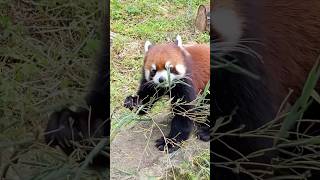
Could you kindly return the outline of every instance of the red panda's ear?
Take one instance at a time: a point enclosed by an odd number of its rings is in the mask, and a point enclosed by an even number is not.
[[[145,52],[146,54],[152,45],[150,41],[146,41],[144,46]]]
[[[212,11],[212,16],[215,22],[213,27],[215,32],[216,32],[220,35],[223,40],[229,42],[233,43],[237,43],[240,39],[242,37],[243,29],[243,22],[240,15],[235,11],[227,8],[221,7]]]
[[[182,47],[182,40],[180,35],[177,35],[175,43],[177,46]]]

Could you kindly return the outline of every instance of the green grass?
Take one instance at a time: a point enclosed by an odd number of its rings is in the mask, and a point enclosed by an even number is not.
[[[206,4],[210,1],[201,0],[179,1],[164,1],[148,0],[136,1],[132,0],[123,2],[112,0],[111,3],[111,30],[122,35],[139,40],[144,40],[148,39],[154,42],[162,42],[171,38],[175,37],[176,33],[183,35],[185,41],[192,40],[201,35],[194,32],[194,15],[197,8],[200,4]],[[209,37],[207,34],[206,38],[198,39],[208,43]]]
[[[99,175],[93,171],[80,169],[80,164],[75,162],[74,158],[67,158],[60,150],[49,148],[43,144],[43,131],[48,119],[47,114],[68,103],[77,106],[84,106],[83,96],[87,90],[88,81],[92,71],[92,64],[101,38],[100,31],[102,16],[101,9],[104,5],[97,0],[90,1],[82,0],[77,1],[65,0],[43,0],[33,1],[11,0],[2,0],[0,4],[0,27],[1,31],[0,42],[0,142],[0,176],[5,176],[9,179],[50,179],[59,178],[72,179],[77,172],[81,171],[80,179],[103,179],[104,174]]]

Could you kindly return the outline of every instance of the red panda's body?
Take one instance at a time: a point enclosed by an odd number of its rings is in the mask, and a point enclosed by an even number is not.
[[[211,9],[213,29],[211,30],[213,53],[213,62],[227,63],[231,61],[238,66],[251,72],[260,78],[255,79],[242,73],[237,73],[234,69],[214,68],[212,74],[214,100],[213,109],[214,119],[234,113],[231,123],[218,130],[217,133],[229,131],[243,126],[241,132],[254,130],[269,122],[275,118],[282,102],[292,88],[293,92],[289,99],[290,104],[295,102],[299,96],[309,73],[320,54],[320,1],[316,0],[303,1],[299,0],[222,0],[213,2]],[[247,155],[258,150],[273,147],[273,140],[266,138],[246,139],[248,138],[223,137],[225,142],[243,155]],[[243,157],[219,142],[213,140],[214,152],[233,160]],[[225,168],[215,167],[215,175],[217,179],[221,178],[232,179],[251,179],[244,176],[239,176]],[[265,154],[256,158],[252,158],[251,161],[256,162],[270,163],[272,155]],[[213,161],[222,162],[226,160],[218,156],[214,156]],[[310,113],[320,118],[319,112]]]
[[[185,46],[185,49],[189,52],[192,57],[192,66],[191,64],[192,72],[192,79],[194,86],[195,89],[198,93],[202,91],[210,80],[210,47],[207,45],[192,45],[188,46]]]
[[[276,101],[281,100],[288,94],[290,88],[295,90],[294,95],[290,98],[293,103],[300,93],[309,72],[320,54],[320,31],[320,1],[314,0],[307,1],[293,0],[282,0],[256,1],[244,0],[240,1],[228,0],[214,2],[213,13],[218,9],[228,9],[234,13],[235,19],[239,24],[234,26],[230,25],[230,29],[225,31],[232,31],[239,36],[236,38],[226,32],[225,36],[231,36],[229,40],[239,44],[247,45],[259,54],[262,59],[255,59],[261,62],[267,76],[261,76],[266,82],[268,87],[272,86],[271,91]],[[219,30],[213,30],[218,34],[221,39],[228,39],[224,37],[223,32],[216,32]],[[258,43],[251,43],[239,42],[242,40],[250,40]],[[222,17],[215,17],[223,19],[229,14],[220,13]],[[223,21],[224,24],[231,23],[235,23],[232,21]],[[278,107],[279,103],[277,103],[276,108]]]
[[[172,100],[173,112],[174,116],[171,123],[171,129],[169,135],[166,137],[177,143],[187,140],[193,128],[193,123],[190,117],[183,115],[185,111],[194,112],[191,102],[196,99],[197,94],[202,91],[210,80],[210,47],[207,45],[191,44],[193,45],[182,45],[181,37],[177,35],[177,39],[176,43],[172,43],[153,45],[148,41],[145,44],[145,55],[143,69],[143,75],[137,95],[138,96],[128,96],[125,101],[125,107],[131,109],[139,104],[147,106],[147,109],[151,108],[155,101],[165,95],[169,95]],[[197,133],[201,140],[208,141],[210,137],[209,132],[209,127],[203,126],[199,124],[198,132]],[[164,150],[165,142],[164,138],[161,138],[155,142],[159,150]],[[169,142],[168,147],[169,153],[179,148],[179,147]],[[145,113],[145,111],[140,111],[140,113]]]

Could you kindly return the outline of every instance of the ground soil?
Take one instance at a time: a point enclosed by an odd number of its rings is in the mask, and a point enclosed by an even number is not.
[[[167,117],[159,117],[154,121],[157,123],[149,122],[140,122],[133,126],[123,130],[116,136],[111,144],[111,179],[115,180],[134,179],[157,179],[161,177],[166,177],[166,174],[171,170],[173,166],[178,166],[184,162],[191,161],[192,157],[197,154],[204,151],[204,149],[209,149],[209,143],[206,143],[199,140],[193,135],[187,142],[183,144],[181,148],[177,151],[168,155],[156,149],[154,141],[162,136],[162,132],[167,135],[169,129]],[[156,123],[160,126],[158,128]]]

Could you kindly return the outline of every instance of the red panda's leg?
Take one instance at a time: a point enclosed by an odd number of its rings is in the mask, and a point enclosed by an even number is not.
[[[196,98],[196,94],[193,87],[191,86],[179,83],[171,90],[171,95],[173,99],[172,102],[174,116],[171,123],[171,127],[169,135],[166,138],[162,137],[156,141],[156,146],[159,150],[163,151],[167,145],[169,153],[173,152],[179,148],[179,143],[183,141],[188,139],[191,132],[193,128],[193,124],[192,120],[188,117],[188,113],[192,113],[194,106],[189,103]],[[191,84],[190,82],[187,84]]]
[[[169,135],[166,137],[160,137],[162,138],[156,140],[156,146],[160,151],[164,151],[165,149],[166,144],[167,146],[169,154],[170,153],[180,148],[179,145],[181,142],[188,139],[193,127],[193,124],[191,120],[187,117],[180,115],[175,115],[172,120],[171,125],[171,127]]]
[[[204,122],[195,122],[196,128],[196,134],[199,139],[206,142],[210,140],[211,128],[212,127],[211,122],[212,124],[211,118],[210,111],[208,116],[207,114],[206,121]],[[201,103],[209,105],[210,103],[211,95],[209,94],[207,94],[204,101]],[[201,109],[198,111],[209,111],[206,109]],[[199,114],[202,116],[204,116],[200,114],[202,113]]]

